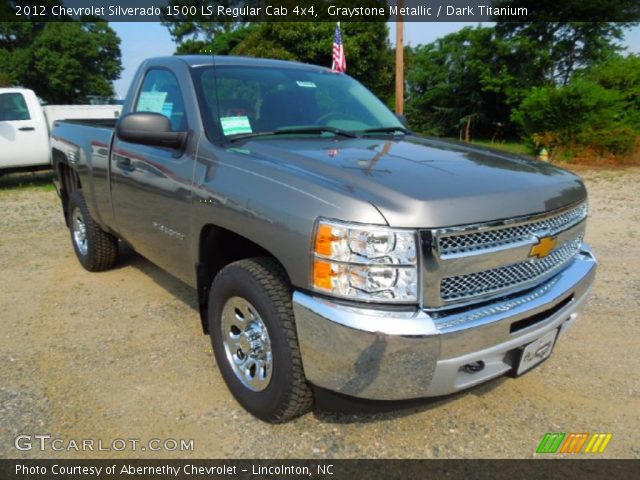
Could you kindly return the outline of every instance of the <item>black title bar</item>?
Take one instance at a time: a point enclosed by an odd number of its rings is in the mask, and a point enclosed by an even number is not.
[[[603,0],[591,2],[580,0],[547,1],[513,0],[0,0],[0,21],[61,21],[98,19],[115,22],[142,21],[188,21],[237,22],[261,21],[276,22],[307,21],[396,21],[401,19],[407,22],[459,22],[504,21],[523,22],[538,21],[633,22],[640,21],[640,2],[621,0]]]

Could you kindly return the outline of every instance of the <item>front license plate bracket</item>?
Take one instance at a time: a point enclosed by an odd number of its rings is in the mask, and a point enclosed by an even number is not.
[[[520,375],[546,360],[552,353],[558,333],[558,329],[554,329],[541,337],[525,346],[522,351],[516,370],[516,376]]]

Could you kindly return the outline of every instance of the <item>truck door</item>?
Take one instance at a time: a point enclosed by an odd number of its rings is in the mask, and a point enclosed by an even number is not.
[[[191,185],[194,162],[192,155],[185,151],[161,147],[140,145],[121,141],[116,137],[113,144],[110,167],[113,211],[118,232],[140,253],[179,278],[188,281],[193,277],[194,268],[189,251],[191,196]],[[174,74],[168,70],[160,68],[151,68],[146,73],[132,111],[150,111],[163,114],[170,119],[173,131],[184,131],[188,129],[182,91]]]
[[[0,169],[16,168],[49,164],[49,146],[47,126],[41,119],[42,115],[37,115],[36,109],[41,108],[34,96],[30,109],[24,94],[19,91],[7,91],[0,94]]]

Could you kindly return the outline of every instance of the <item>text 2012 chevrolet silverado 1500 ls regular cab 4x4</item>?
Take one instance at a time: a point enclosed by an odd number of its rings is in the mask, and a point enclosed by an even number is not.
[[[520,375],[549,356],[558,337],[572,324],[592,285],[597,263],[583,239],[587,209],[585,188],[579,177],[543,162],[459,143],[415,136],[376,98],[353,78],[318,67],[279,61],[226,57],[190,56],[150,59],[141,66],[131,86],[120,121],[101,127],[58,121],[53,132],[53,155],[62,203],[76,255],[88,271],[104,270],[115,264],[120,238],[138,252],[197,289],[203,325],[211,337],[218,368],[238,402],[257,417],[272,422],[285,421],[311,409],[314,386],[365,399],[405,399],[449,394],[509,372]]]

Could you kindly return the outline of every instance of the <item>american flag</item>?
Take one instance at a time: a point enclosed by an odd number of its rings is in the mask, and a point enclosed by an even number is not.
[[[334,36],[332,69],[333,71],[342,72],[346,72],[346,60],[344,48],[342,40],[342,36],[340,28],[340,22],[337,23]]]

